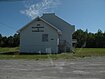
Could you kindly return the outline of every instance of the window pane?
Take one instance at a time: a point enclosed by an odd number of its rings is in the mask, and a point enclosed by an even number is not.
[[[48,42],[48,34],[42,34],[42,41],[44,42]]]

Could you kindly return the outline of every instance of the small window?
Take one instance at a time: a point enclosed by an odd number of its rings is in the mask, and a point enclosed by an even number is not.
[[[40,26],[40,24],[37,24],[37,26]]]
[[[48,34],[42,34],[42,42],[48,42]]]
[[[51,40],[54,40],[52,37]]]

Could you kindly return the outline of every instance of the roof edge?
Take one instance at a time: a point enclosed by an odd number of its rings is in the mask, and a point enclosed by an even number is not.
[[[15,32],[19,33],[24,29],[30,24],[38,18],[49,25],[53,28],[60,34],[62,34],[61,30],[60,30],[53,25],[46,21],[40,17],[39,16],[37,17],[24,26]]]
[[[59,34],[62,34],[61,30],[60,30],[53,25],[46,21],[40,17],[39,17],[42,21],[46,23],[56,30]]]
[[[21,31],[22,30],[25,28],[35,20],[38,18],[39,18],[39,16],[37,17],[25,25],[15,32],[20,33]]]

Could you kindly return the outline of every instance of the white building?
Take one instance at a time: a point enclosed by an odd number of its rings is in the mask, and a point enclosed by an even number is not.
[[[72,35],[75,30],[75,26],[73,25],[71,25],[66,22],[57,16],[53,13],[45,13],[47,14],[43,14],[43,16],[39,17],[36,18],[26,25],[27,26],[22,27],[19,31],[18,29],[18,33],[20,33],[20,52],[23,53],[55,53],[64,52],[72,50]]]

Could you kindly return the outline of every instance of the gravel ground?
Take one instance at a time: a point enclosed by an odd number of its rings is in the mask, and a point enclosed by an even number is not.
[[[54,61],[50,59],[48,60],[41,61],[40,59],[40,61],[38,60],[39,61],[31,60],[0,60],[0,79],[105,79],[105,57],[87,57],[89,58],[84,58],[73,60],[54,60]]]

